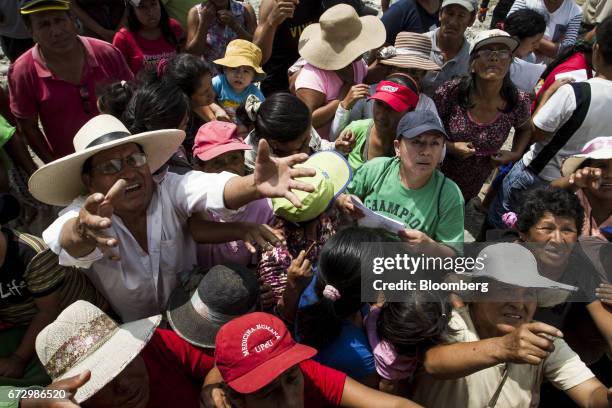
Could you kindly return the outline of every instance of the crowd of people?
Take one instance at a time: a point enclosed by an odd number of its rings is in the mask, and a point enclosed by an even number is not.
[[[0,36],[3,54],[9,59],[8,88],[0,91],[0,406],[17,407],[475,407],[612,407],[612,189],[612,35],[612,0],[499,0],[490,27],[469,40],[465,30],[488,14],[488,0],[383,0],[380,14],[359,0],[263,0],[256,10],[244,0],[0,0]],[[433,277],[449,284],[465,278],[483,291],[409,289],[392,298],[382,290],[366,300],[367,260],[387,257],[391,248],[415,256],[454,260],[472,255],[483,263],[467,271],[429,271],[422,266],[408,274]],[[478,213],[483,226],[472,235],[466,231],[466,212]]]

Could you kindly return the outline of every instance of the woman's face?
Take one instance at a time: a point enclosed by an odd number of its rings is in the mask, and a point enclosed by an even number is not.
[[[158,0],[142,0],[138,7],[134,7],[136,17],[145,29],[153,29],[158,27],[161,17],[161,8]]]
[[[543,266],[554,267],[563,267],[567,262],[573,246],[577,241],[578,237],[576,222],[573,218],[564,216],[556,216],[549,212],[545,212],[541,218],[525,233],[521,233],[521,237],[525,242],[538,244],[529,247],[535,254],[537,259]]]
[[[419,179],[424,179],[430,177],[433,172],[437,167],[441,160],[442,152],[445,141],[443,136],[437,133],[424,133],[411,139],[402,137],[400,140],[395,140],[394,143],[396,154],[400,157],[401,165],[404,171],[413,176]]]
[[[215,99],[215,94],[212,85],[212,78],[210,74],[207,74],[201,77],[199,85],[191,96],[190,99],[192,108],[200,107],[209,105],[213,103]]]
[[[271,148],[274,155],[278,157],[286,157],[294,154],[305,153],[309,153],[310,151],[309,144],[311,136],[310,131],[310,125],[304,133],[297,138],[291,141],[285,142],[281,142],[273,140],[266,138]]]
[[[520,41],[519,47],[515,50],[514,54],[520,58],[524,58],[533,52],[538,49],[540,41],[543,37],[545,33],[541,33],[533,36],[527,37]]]
[[[472,304],[471,309],[474,322],[480,336],[501,336],[507,333],[499,329],[501,324],[516,327],[531,322],[537,308],[537,294],[534,289],[518,287],[497,282],[491,282],[488,288],[488,292],[481,294],[482,298]]]
[[[145,408],[148,404],[150,393],[148,372],[144,361],[141,356],[137,356],[121,373],[84,403],[81,405],[85,408]]]
[[[497,80],[502,81],[507,74],[511,63],[512,55],[509,48],[502,44],[490,44],[476,51],[475,56],[472,63],[472,67],[478,77],[485,80]]]

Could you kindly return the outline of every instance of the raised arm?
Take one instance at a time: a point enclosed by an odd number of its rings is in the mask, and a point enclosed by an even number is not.
[[[253,42],[261,48],[262,52],[262,64],[265,64],[271,56],[274,37],[278,26],[288,18],[292,18],[298,0],[262,0],[260,4],[259,15],[259,21],[253,37]]]

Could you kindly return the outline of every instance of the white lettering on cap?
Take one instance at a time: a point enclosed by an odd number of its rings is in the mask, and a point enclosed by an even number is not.
[[[242,337],[241,346],[241,350],[244,358],[250,355],[248,347],[248,340],[251,335],[255,332],[259,330],[266,330],[274,336],[274,339],[269,339],[263,343],[257,345],[254,349],[255,353],[259,353],[273,346],[275,340],[279,340],[281,338],[277,331],[273,328],[267,325],[263,324],[257,324],[254,328],[252,327],[246,330]]]
[[[388,85],[385,85],[380,88],[383,91],[385,91],[393,93],[397,92],[399,88],[397,87],[392,86]]]

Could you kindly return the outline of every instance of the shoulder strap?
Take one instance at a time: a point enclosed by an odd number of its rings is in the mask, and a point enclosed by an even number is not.
[[[576,109],[565,124],[555,133],[552,139],[537,155],[528,166],[535,174],[539,174],[544,168],[558,153],[574,134],[582,125],[585,119],[589,109],[591,100],[591,87],[588,82],[570,83],[573,89],[576,101]]]
[[[501,391],[508,377],[509,369],[509,368],[508,364],[505,364],[504,367],[503,374],[499,384],[486,407],[491,408],[495,407],[501,393]]]

